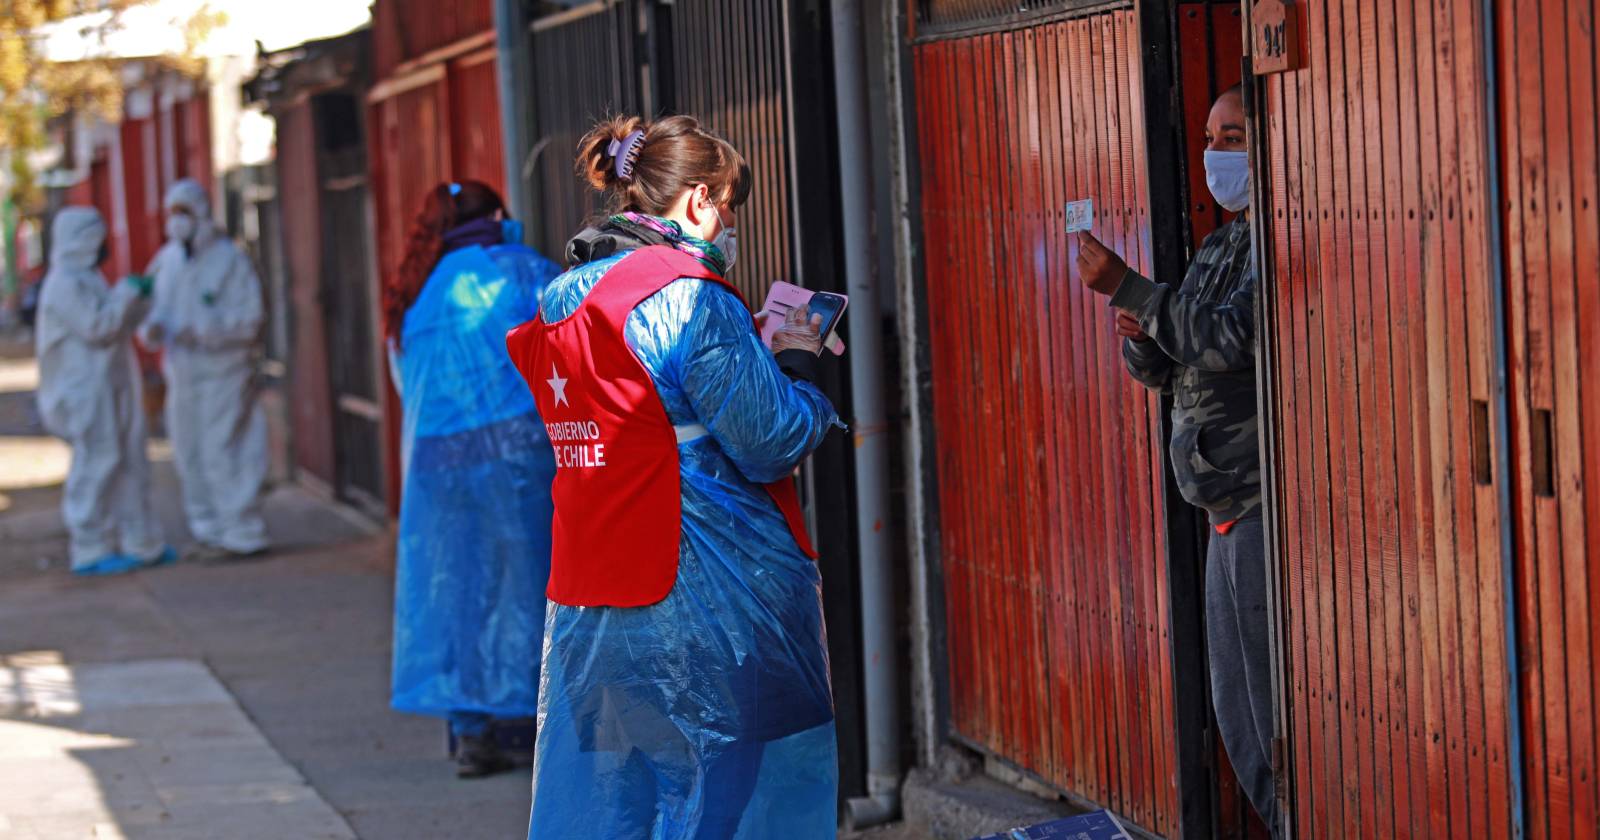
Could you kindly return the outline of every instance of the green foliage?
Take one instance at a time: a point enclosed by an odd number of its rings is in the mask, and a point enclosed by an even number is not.
[[[30,157],[48,144],[48,121],[74,112],[113,121],[121,116],[123,101],[119,59],[99,59],[62,63],[48,61],[42,56],[39,28],[70,19],[83,26],[83,37],[98,40],[116,29],[124,11],[152,0],[0,0],[0,161],[7,163],[11,197],[23,208],[35,206],[38,198]],[[209,33],[226,22],[226,15],[204,6],[184,26],[185,54],[163,57],[163,63],[187,75],[200,76],[205,64],[196,54]]]

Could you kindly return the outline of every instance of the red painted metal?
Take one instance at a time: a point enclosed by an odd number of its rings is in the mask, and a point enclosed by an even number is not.
[[[929,295],[933,300],[985,300],[982,317],[963,316],[961,307],[933,307],[934,416],[938,437],[953,723],[960,736],[1077,795],[1106,804],[1155,833],[1176,833],[1176,800],[1162,546],[1155,513],[1160,491],[1154,401],[1123,372],[1105,301],[1083,290],[1072,276],[1077,246],[1063,231],[1065,201],[1092,196],[1100,235],[1135,264],[1148,265],[1149,233],[1135,16],[1125,11],[960,39],[928,42],[915,47]]]
[[[1594,6],[1543,1],[1498,6],[1501,164],[1509,330],[1514,512],[1517,534],[1519,652],[1522,659],[1522,720],[1530,838],[1595,837],[1598,811],[1596,696],[1600,691],[1592,655],[1600,643],[1600,621],[1592,608],[1600,592],[1600,493],[1588,490],[1600,477],[1600,402],[1593,398],[1594,363],[1600,343],[1586,318],[1600,313],[1600,225],[1597,221]]]

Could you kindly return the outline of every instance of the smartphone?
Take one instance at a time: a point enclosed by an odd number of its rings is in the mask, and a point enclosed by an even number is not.
[[[813,292],[795,285],[780,281],[774,283],[770,290],[762,311],[768,315],[761,333],[762,342],[770,347],[774,335],[782,325],[789,312],[800,306],[807,306],[810,314],[822,316],[820,333],[825,343],[837,325],[848,303],[848,297],[840,294],[821,292]],[[834,349],[834,353],[840,353],[841,349]]]
[[[808,305],[811,316],[822,315],[822,321],[819,334],[825,341],[839,323],[847,304],[847,298],[837,294],[825,292],[817,292],[812,295]]]

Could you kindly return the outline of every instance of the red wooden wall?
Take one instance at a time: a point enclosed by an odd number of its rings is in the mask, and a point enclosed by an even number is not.
[[[505,181],[491,7],[487,0],[451,0],[443,4],[418,0],[382,0],[374,5],[375,85],[369,97],[369,161],[377,243],[376,258],[382,284],[394,275],[403,257],[405,238],[427,192],[443,181],[470,178],[485,182],[503,194]],[[399,505],[399,404],[385,377],[385,427],[389,506],[396,513]],[[438,58],[421,62],[425,52]],[[442,40],[446,32],[456,40]]]
[[[1600,817],[1596,701],[1600,683],[1593,657],[1600,644],[1600,489],[1600,456],[1600,231],[1597,185],[1595,6],[1594,2],[1499,2],[1497,19],[1501,158],[1510,385],[1513,503],[1515,519],[1525,775],[1529,793],[1529,836],[1533,838],[1595,838]]]
[[[1492,471],[1494,336],[1487,207],[1482,39],[1478,0],[1316,1],[1299,4],[1305,19],[1306,69],[1268,77],[1266,110],[1270,211],[1277,431],[1291,737],[1298,837],[1507,837],[1511,812],[1507,667],[1498,476]]]
[[[473,179],[485,182],[503,193],[505,181],[505,159],[502,152],[500,115],[498,102],[496,54],[494,50],[484,50],[465,57],[450,66],[447,104],[451,134],[449,157],[452,165],[451,177],[457,179]]]
[[[167,117],[159,110],[148,117],[126,117],[93,147],[86,180],[68,189],[68,203],[91,205],[100,211],[107,224],[110,257],[105,270],[117,276],[144,271],[164,241],[164,212],[162,206],[165,191],[177,178],[196,178],[209,192],[212,185],[209,103],[203,88],[194,98],[173,103]],[[160,127],[170,118],[170,130]],[[164,161],[171,161],[170,174]]]
[[[949,680],[954,728],[960,736],[1085,799],[1105,804],[1150,831],[1175,834],[1177,803],[1162,531],[1155,399],[1125,374],[1106,304],[1068,277],[1077,246],[1063,231],[1065,201],[1089,197],[1095,200],[1097,235],[1136,265],[1148,265],[1149,230],[1137,23],[1132,11],[1118,12],[1015,31],[924,43],[915,48],[927,293],[930,297],[934,404],[949,635]]]
[[[284,256],[289,270],[292,335],[292,411],[294,462],[329,487],[337,487],[335,440],[331,433],[332,401],[323,296],[321,187],[316,150],[316,129],[310,99],[305,99],[274,113],[277,123],[276,144],[279,206]]]
[[[376,0],[373,4],[373,45],[374,79],[391,78],[399,65],[419,59],[432,52],[446,49],[468,38],[480,38],[488,34],[491,42],[494,24],[491,0]]]

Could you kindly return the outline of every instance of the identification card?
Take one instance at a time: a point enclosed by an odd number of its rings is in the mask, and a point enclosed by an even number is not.
[[[1093,206],[1092,199],[1084,199],[1066,203],[1066,232],[1091,231],[1093,221]]]

